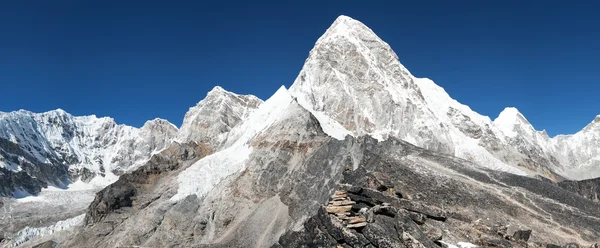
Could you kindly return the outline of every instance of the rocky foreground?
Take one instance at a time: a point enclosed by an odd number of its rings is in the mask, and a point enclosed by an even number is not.
[[[60,232],[23,246],[55,243],[63,247],[342,247],[448,247],[469,245],[485,247],[588,247],[597,242],[600,232],[600,210],[597,203],[566,190],[546,179],[531,178],[481,169],[463,160],[428,151],[398,140],[379,141],[366,137],[358,140],[328,141],[308,153],[313,158],[295,165],[294,171],[305,171],[298,174],[290,174],[290,166],[283,167],[295,153],[305,153],[296,146],[279,145],[277,150],[264,147],[282,160],[261,169],[253,166],[246,171],[237,174],[219,186],[220,193],[202,198],[191,196],[179,202],[172,202],[167,199],[174,194],[170,178],[188,165],[158,160],[139,169],[146,176],[126,177],[99,193],[87,212],[85,224],[76,230]],[[335,164],[346,164],[350,166],[340,166],[338,172],[310,170],[317,162],[328,164],[329,158],[339,157],[341,147],[351,148],[361,156],[356,169],[352,169],[352,160],[340,159],[331,162],[333,168],[338,168]],[[246,181],[254,186],[250,188],[237,188],[236,184]]]

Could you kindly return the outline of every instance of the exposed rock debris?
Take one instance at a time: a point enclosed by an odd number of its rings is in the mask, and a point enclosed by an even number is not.
[[[442,227],[448,216],[453,214],[413,200],[403,199],[402,194],[391,187],[380,187],[376,189],[364,188],[341,183],[339,190],[335,190],[328,204],[319,208],[317,215],[310,218],[304,225],[304,229],[300,231],[287,233],[272,247],[425,247],[429,248],[448,247],[457,247],[452,242],[444,239]],[[477,225],[472,225],[472,231],[478,234],[476,239],[457,243],[461,247],[507,247],[585,248],[577,243],[568,243],[561,246],[549,243],[527,243],[532,235],[532,230],[517,230],[512,235],[508,235],[508,226],[500,224],[491,226]],[[598,247],[595,243],[591,248]]]

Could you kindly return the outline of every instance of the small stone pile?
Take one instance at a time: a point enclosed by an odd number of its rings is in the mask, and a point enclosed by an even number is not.
[[[325,207],[328,213],[335,216],[344,222],[348,228],[359,228],[363,227],[367,225],[366,219],[360,216],[356,216],[352,211],[352,206],[357,203],[350,199],[345,191],[335,191],[331,198],[332,198],[328,205]]]

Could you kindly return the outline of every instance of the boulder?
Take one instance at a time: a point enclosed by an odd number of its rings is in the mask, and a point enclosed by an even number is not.
[[[512,237],[514,238],[512,239],[519,241],[523,241],[527,242],[531,236],[532,230],[519,230],[515,232]]]

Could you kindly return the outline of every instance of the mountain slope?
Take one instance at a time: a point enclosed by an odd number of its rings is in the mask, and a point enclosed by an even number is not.
[[[14,182],[10,184],[3,184],[3,190],[0,194],[5,196],[9,195],[18,196],[22,194],[37,194],[41,187],[52,186],[66,189],[70,183],[79,180],[87,182],[96,179],[101,186],[105,186],[112,181],[116,180],[115,176],[135,168],[143,163],[150,157],[151,153],[156,152],[166,147],[177,133],[177,128],[167,121],[159,119],[149,121],[140,129],[124,125],[118,125],[110,118],[98,118],[94,116],[75,117],[60,109],[39,114],[23,111],[0,114],[0,161],[2,182]],[[12,180],[15,176],[24,179]],[[25,186],[27,180],[31,183]]]

